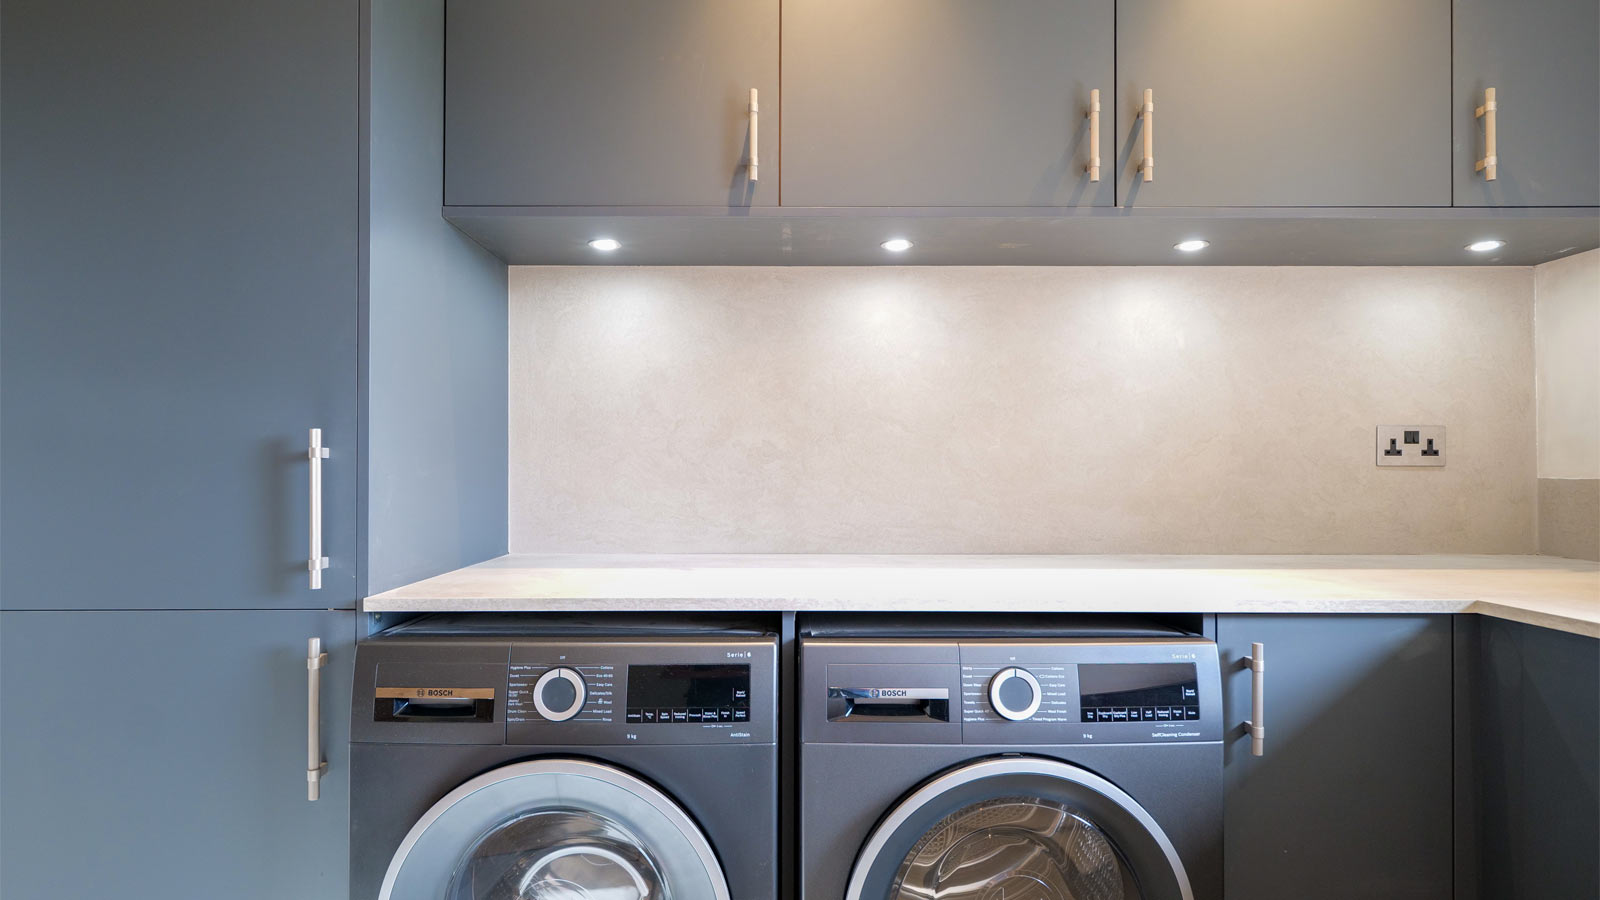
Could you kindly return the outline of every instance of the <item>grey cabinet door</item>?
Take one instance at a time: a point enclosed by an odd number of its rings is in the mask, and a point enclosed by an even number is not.
[[[1454,127],[1453,173],[1456,206],[1600,206],[1600,3],[1590,0],[1454,0],[1454,90],[1451,107]],[[1474,165],[1484,154],[1484,124],[1475,114],[1487,87],[1497,90],[1497,178],[1489,183]]]
[[[1449,900],[1452,895],[1452,633],[1450,616],[1275,616],[1219,615],[1217,634],[1224,675],[1224,705],[1228,723],[1244,722],[1251,715],[1251,673],[1240,664],[1256,641],[1265,644],[1266,743],[1263,757],[1250,756],[1249,740],[1234,731],[1226,749],[1224,879],[1228,900],[1347,900],[1352,897],[1382,897],[1391,900]]]
[[[450,205],[571,206],[768,206],[778,204],[779,80],[779,0],[450,0],[446,6],[445,202]],[[759,182],[747,181],[749,90],[760,91]]]
[[[1180,3],[1169,0],[1117,0],[1118,203],[1124,206],[1184,207],[1450,206],[1450,0],[1342,0],[1328,4],[1274,0],[1212,0]],[[1143,127],[1137,116],[1146,89],[1153,90],[1153,182],[1142,181]]]
[[[0,839],[5,849],[0,894],[8,898],[227,897],[233,900],[345,900],[348,880],[348,724],[356,612],[302,611],[6,612],[0,613],[0,658],[6,725],[0,732]],[[321,637],[330,657],[322,678],[322,743],[329,765],[318,802],[307,801],[307,644],[309,637]]]
[[[355,556],[359,4],[356,0],[289,0],[267,4],[180,0],[145,3],[6,0],[0,47],[0,248],[0,531],[0,601],[6,609],[121,608],[323,608],[353,605]],[[324,468],[325,590],[307,590],[307,431],[319,426],[332,453]]]
[[[1108,0],[785,0],[783,9],[784,155],[784,206],[1111,206],[1114,201],[1114,4]],[[1101,90],[1101,181],[1092,183],[1084,169],[1091,157],[1087,109],[1091,90]]]

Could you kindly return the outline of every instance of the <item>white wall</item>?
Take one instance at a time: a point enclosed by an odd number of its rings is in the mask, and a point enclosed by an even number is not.
[[[1600,479],[1600,250],[1594,250],[1535,267],[1535,322],[1538,429],[1538,465],[1540,478],[1579,479]]]
[[[1532,552],[1536,544],[1532,270],[1524,268],[512,268],[510,275],[510,541],[512,552]],[[1449,465],[1443,469],[1381,470],[1374,465],[1373,428],[1380,423],[1447,425]]]

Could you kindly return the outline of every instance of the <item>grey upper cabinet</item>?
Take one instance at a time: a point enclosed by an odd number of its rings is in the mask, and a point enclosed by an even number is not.
[[[1114,202],[1114,3],[1102,0],[785,0],[783,30],[784,127],[783,136],[783,206],[814,206],[1111,206]],[[1100,182],[1091,182],[1085,168],[1096,149],[1090,147],[1090,91],[1101,91]]]
[[[779,0],[450,0],[446,6],[445,203],[449,205],[569,206],[769,206],[778,204]],[[747,178],[750,90],[759,90],[759,182]]]
[[[1451,107],[1454,127],[1453,169],[1456,206],[1600,206],[1600,4],[1592,0],[1454,0],[1454,90]],[[1496,90],[1496,179],[1489,182],[1475,164],[1485,158],[1485,122],[1475,114],[1489,88]]]
[[[0,732],[0,840],[5,850],[0,897],[75,900],[99,898],[226,897],[232,900],[346,900],[348,877],[348,723],[356,618],[355,612],[274,611],[0,612],[0,676],[7,688],[7,724]],[[328,765],[317,802],[307,801],[308,690],[307,638],[320,637],[330,658],[321,673],[321,746]]]
[[[1224,881],[1228,900],[1346,900],[1353,897],[1381,897],[1387,900],[1449,900],[1452,896],[1452,622],[1450,616],[1405,616],[1219,615],[1216,632],[1223,667],[1225,712],[1230,723],[1241,723],[1251,717],[1251,672],[1240,662],[1250,655],[1252,641],[1265,644],[1265,755],[1252,757],[1249,738],[1233,730],[1225,751]]]
[[[0,56],[0,198],[0,295],[0,493],[0,600],[7,609],[349,607],[355,598],[359,15],[358,0],[291,0],[268,4],[179,0],[151,3],[6,0]],[[331,454],[324,467],[324,590],[308,590],[308,431],[320,427]]]
[[[1388,206],[1450,206],[1451,0],[1343,0],[1331,3],[1237,0],[1179,3],[1168,0],[1117,0],[1118,203],[1124,206],[1161,207]],[[1146,89],[1153,91],[1153,181],[1143,181],[1144,127],[1137,115]]]

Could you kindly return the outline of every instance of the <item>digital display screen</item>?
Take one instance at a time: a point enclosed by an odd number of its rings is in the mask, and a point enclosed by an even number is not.
[[[750,666],[727,664],[629,665],[626,705],[626,721],[631,724],[746,723],[750,721]]]
[[[1159,663],[1155,664],[1079,664],[1078,669],[1083,721],[1150,721],[1195,720],[1199,718],[1198,682],[1194,663]]]

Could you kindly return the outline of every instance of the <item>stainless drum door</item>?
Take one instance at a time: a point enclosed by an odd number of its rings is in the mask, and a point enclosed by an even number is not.
[[[1192,900],[1192,891],[1177,852],[1155,821],[1126,793],[1097,775],[1056,760],[1007,756],[970,763],[939,775],[908,795],[878,824],[860,853],[848,885],[846,900],[1125,900]]]
[[[441,799],[406,835],[389,866],[378,898],[384,900],[730,900],[726,880],[708,841],[687,814],[664,793],[630,773],[600,763],[570,759],[548,759],[507,765],[471,780]]]

